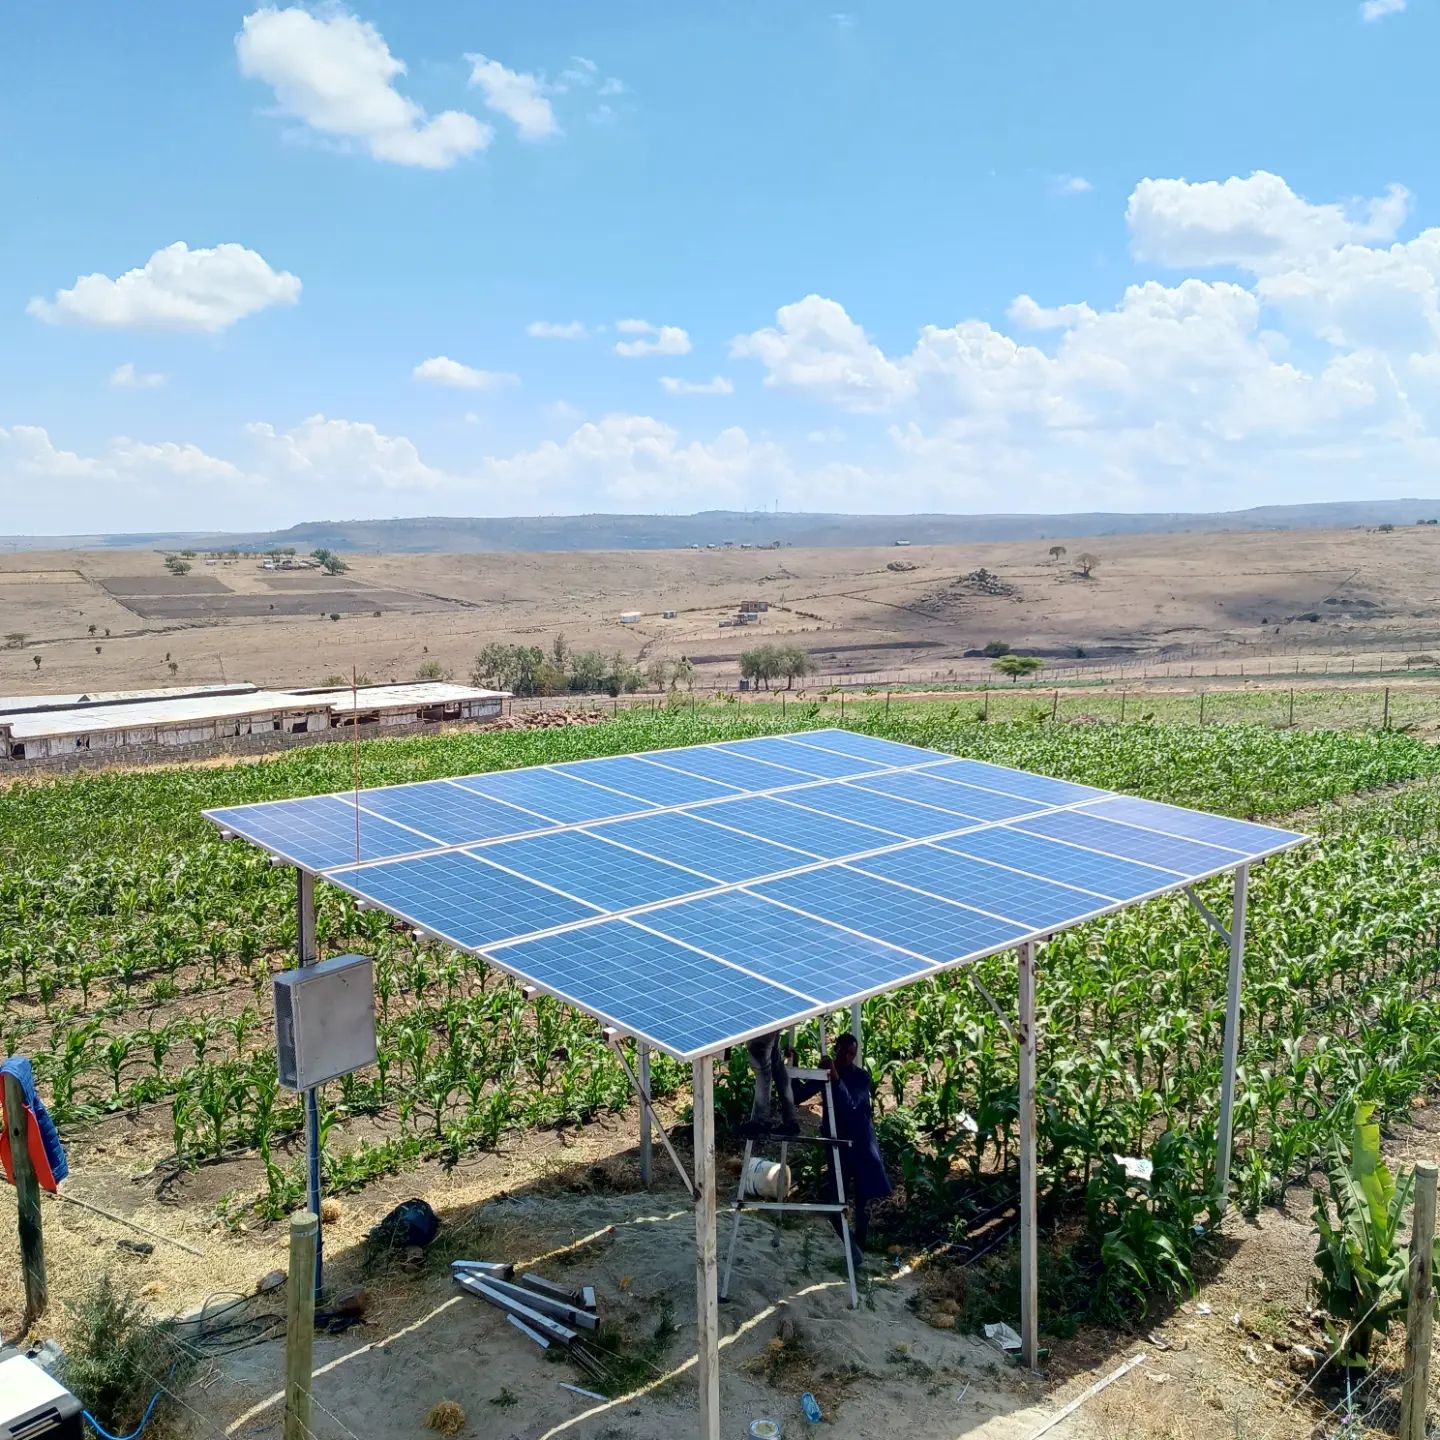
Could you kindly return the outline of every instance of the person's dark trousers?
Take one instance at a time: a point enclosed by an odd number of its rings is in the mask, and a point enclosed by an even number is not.
[[[853,1205],[853,1218],[851,1222],[851,1240],[859,1249],[864,1250],[868,1241],[869,1209],[869,1200],[858,1196],[854,1177],[842,1170],[847,1202]],[[843,1240],[841,1217],[838,1212],[831,1212],[829,1218],[835,1233]],[[829,1172],[829,1192],[826,1198],[828,1203],[835,1194],[833,1162]]]

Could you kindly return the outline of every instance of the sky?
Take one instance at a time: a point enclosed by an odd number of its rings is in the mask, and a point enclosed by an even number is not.
[[[216,0],[72,1],[0,11],[0,530],[23,534],[278,527],[318,519],[770,508],[874,513],[1213,510],[1268,503],[1440,494],[1440,151],[1434,144],[1432,56],[1440,52],[1440,0],[1212,0],[1206,7],[1064,0],[670,0],[235,6]]]

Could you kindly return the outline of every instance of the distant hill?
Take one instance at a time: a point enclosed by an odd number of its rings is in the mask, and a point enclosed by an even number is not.
[[[849,515],[845,514],[708,511],[686,516],[608,514],[509,518],[439,517],[307,522],[283,530],[263,532],[147,532],[134,534],[0,537],[0,549],[197,548],[263,549],[291,545],[304,552],[320,547],[363,553],[474,553],[478,552],[670,549],[730,543],[806,547],[859,547],[906,541],[918,545],[1132,534],[1275,530],[1409,524],[1440,517],[1440,499],[1394,499],[1263,506],[1238,511],[1207,513],[1147,513]]]

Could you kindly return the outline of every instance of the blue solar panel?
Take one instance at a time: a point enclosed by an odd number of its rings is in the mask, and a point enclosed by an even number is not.
[[[813,777],[753,758],[747,758],[733,751],[713,746],[705,746],[679,750],[657,752],[647,758],[652,763],[718,781],[745,792],[764,791],[795,784],[802,784]]]
[[[643,800],[626,796],[548,769],[537,768],[494,772],[482,775],[456,778],[455,783],[473,791],[493,797],[560,823],[575,823],[646,811],[655,807]]]
[[[1050,841],[1005,826],[972,832],[956,838],[935,842],[943,848],[995,862],[1035,875],[1089,890],[1111,900],[1130,900],[1181,882],[1183,876],[1175,872],[1096,854]]]
[[[1016,770],[971,759],[952,759],[940,764],[927,767],[919,773],[954,780],[1055,806],[1070,804],[1088,798],[1103,798],[1109,793],[1092,787]]]
[[[927,763],[937,758],[937,752],[919,747],[839,729],[825,729],[801,732],[787,737],[790,742],[818,747],[869,762],[874,769],[886,766],[908,766]]]
[[[723,824],[757,837],[793,847],[814,857],[831,859],[872,850],[896,843],[896,836],[891,833],[784,804],[776,798],[753,797],[707,806],[693,813],[708,823]]]
[[[872,762],[772,737],[761,737],[723,744],[717,747],[727,752],[783,766],[812,777],[838,778],[870,772],[880,767]]]
[[[210,819],[452,943],[485,954],[611,1023],[688,1059],[1021,941],[1299,843],[1305,836],[833,729],[366,790],[357,809],[349,796],[333,795],[208,811]]]
[[[1168,834],[1215,844],[1243,853],[1256,854],[1298,842],[1305,837],[1297,833],[1274,827],[1212,815],[1148,800],[1129,797],[1116,797],[1084,808],[1080,813],[1140,826]]]
[[[581,1007],[617,1018],[626,1029],[685,1057],[707,1053],[753,1033],[775,1029],[814,1010],[816,1004],[620,919],[550,937],[522,941],[496,952],[498,962]]]
[[[747,893],[732,891],[713,896],[701,897],[651,911],[637,918],[637,922],[832,1005],[889,984],[928,972],[931,967],[909,955]]]
[[[310,871],[357,861],[356,811],[350,801],[327,795],[206,812],[215,823]],[[358,830],[358,851],[361,861],[438,848],[437,840],[361,812]]]
[[[606,786],[658,805],[671,806],[735,795],[738,788],[658,765],[638,757],[614,757],[600,760],[579,762],[553,767],[555,772]]]
[[[713,887],[710,880],[660,860],[626,850],[584,831],[567,830],[517,840],[503,841],[473,852],[492,864],[502,866],[605,910],[620,910],[673,898]]]
[[[443,780],[360,791],[359,800],[362,810],[423,830],[448,845],[519,834],[546,828],[551,822]]]
[[[1090,893],[989,864],[938,846],[924,845],[854,862],[857,869],[915,887],[947,899],[960,901],[1012,921],[1030,931],[1044,931],[1108,908],[1109,902]]]
[[[438,854],[335,872],[330,878],[356,894],[463,947],[476,947],[595,916],[596,908],[568,898],[474,858],[466,852],[448,851]]]
[[[886,796],[844,782],[817,786],[787,793],[779,801],[862,823],[890,832],[896,838],[907,839],[927,838],[959,830],[974,822],[960,815]]]
[[[1015,823],[1017,828],[1081,846],[1091,851],[1162,866],[1186,875],[1200,875],[1233,865],[1244,858],[1243,854],[1194,841],[1175,838],[1071,811],[1057,811]]]
[[[1035,801],[1007,795],[936,777],[943,772],[944,766],[933,770],[897,772],[869,777],[853,782],[859,788],[937,806],[965,818],[981,820],[1003,820],[1034,813],[1043,806]]]
[[[788,870],[814,861],[812,855],[714,825],[708,825],[686,813],[671,812],[610,822],[595,828],[592,833],[620,841],[646,853],[702,872],[724,882],[736,882]],[[708,814],[708,808],[695,813]]]
[[[810,914],[873,935],[878,935],[940,964],[1016,940],[1028,933],[1024,928],[985,916],[963,906],[917,893],[846,867],[831,867],[755,885],[754,893],[791,905]]]

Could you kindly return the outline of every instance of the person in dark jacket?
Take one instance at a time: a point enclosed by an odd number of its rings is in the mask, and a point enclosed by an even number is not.
[[[831,1195],[834,1188],[834,1168],[838,1149],[847,1202],[853,1203],[852,1250],[857,1264],[863,1264],[868,1231],[870,1202],[888,1197],[892,1191],[874,1131],[872,1114],[874,1089],[869,1071],[857,1063],[858,1043],[854,1035],[845,1032],[834,1041],[833,1054],[822,1059],[821,1068],[829,1072],[837,1138],[851,1142],[847,1146],[829,1147],[829,1164],[831,1168]],[[796,1081],[793,1089],[797,1103],[824,1092],[823,1081]],[[837,1234],[843,1235],[839,1213],[829,1216]],[[822,1133],[829,1133],[828,1116]]]

